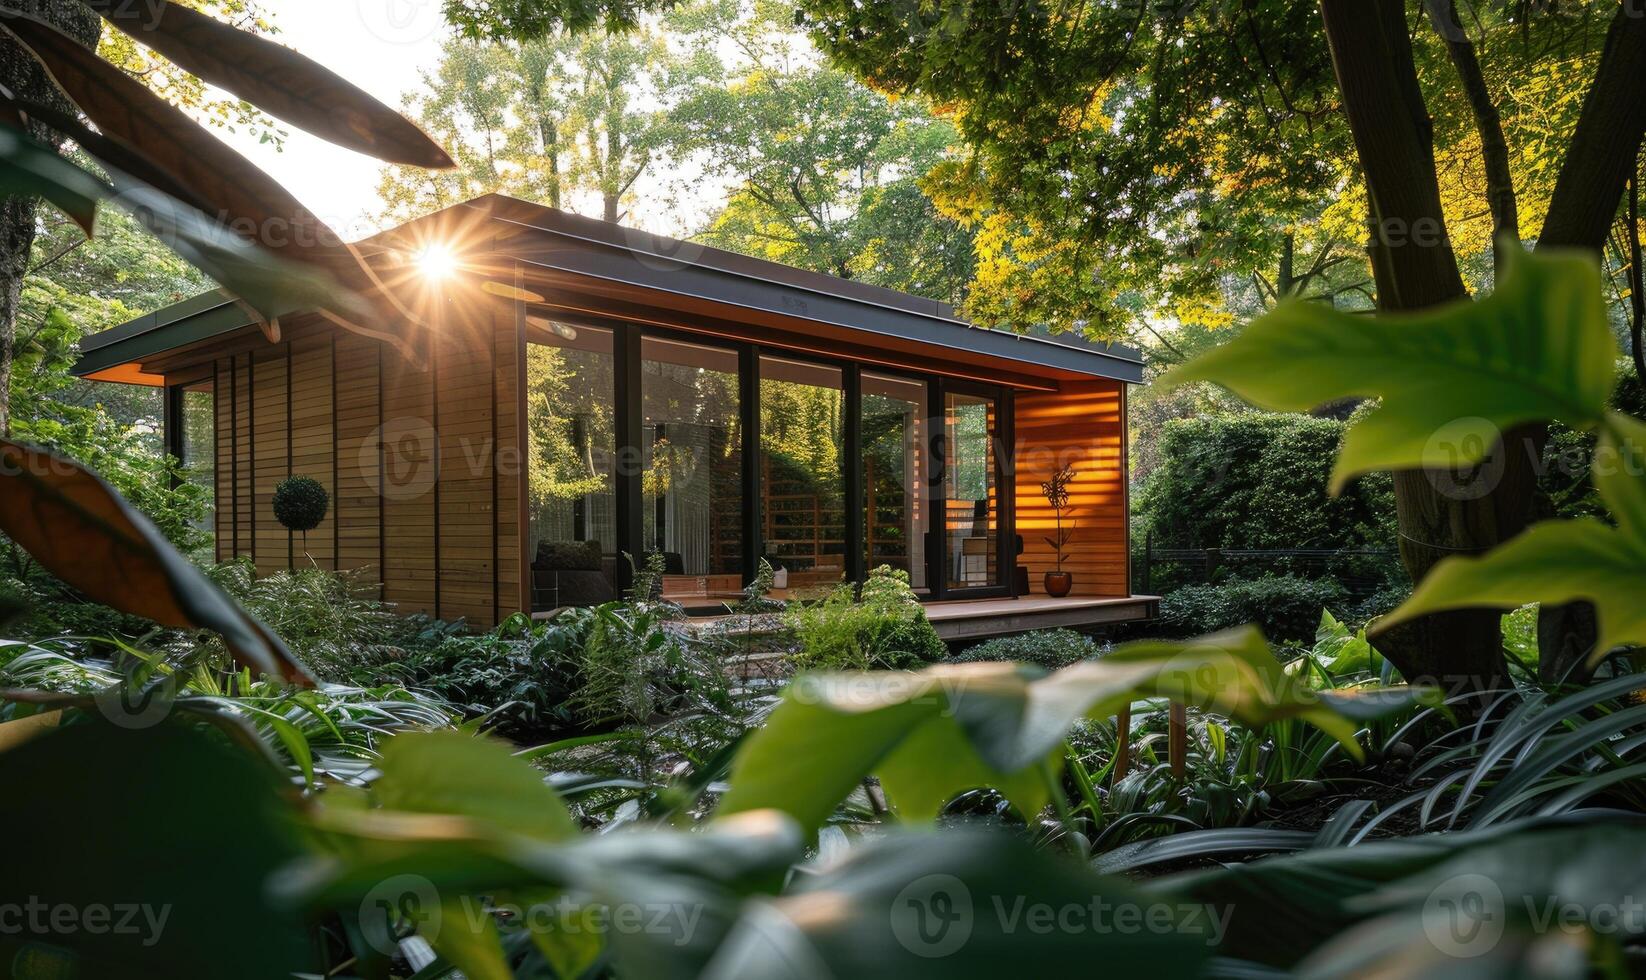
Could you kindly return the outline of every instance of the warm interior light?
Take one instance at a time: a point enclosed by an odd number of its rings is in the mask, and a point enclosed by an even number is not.
[[[417,263],[425,275],[432,279],[445,279],[454,274],[458,265],[456,257],[449,247],[440,243],[430,243],[424,247],[417,257]]]

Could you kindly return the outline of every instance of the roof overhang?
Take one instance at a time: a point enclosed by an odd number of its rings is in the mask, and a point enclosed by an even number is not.
[[[595,313],[602,302],[619,309],[655,309],[706,321],[721,320],[813,339],[825,348],[886,349],[905,362],[924,356],[1053,381],[1096,377],[1137,384],[1143,379],[1140,353],[1122,346],[975,327],[956,317],[948,304],[640,231],[493,194],[420,219],[361,242],[364,254],[401,258],[446,229],[459,230],[465,243],[464,267],[503,283],[519,280],[544,285],[560,305]],[[147,384],[143,361],[243,329],[252,321],[228,293],[217,290],[173,305],[83,340],[76,375]]]

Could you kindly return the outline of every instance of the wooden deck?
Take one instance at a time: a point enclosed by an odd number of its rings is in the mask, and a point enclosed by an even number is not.
[[[1060,599],[1041,596],[979,600],[957,600],[928,603],[925,607],[929,618],[940,637],[948,642],[977,640],[1044,629],[1065,628],[1074,629],[1153,618],[1157,614],[1158,596],[1135,596],[1106,598],[1072,597]]]

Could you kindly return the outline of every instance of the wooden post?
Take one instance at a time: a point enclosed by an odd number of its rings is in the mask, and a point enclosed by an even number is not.
[[[1186,774],[1187,732],[1187,712],[1185,706],[1174,702],[1170,705],[1168,739],[1170,768],[1174,778],[1183,779]]]
[[[1111,776],[1111,786],[1115,785],[1128,774],[1130,758],[1131,704],[1127,703],[1119,709],[1116,716],[1116,751],[1114,767]]]

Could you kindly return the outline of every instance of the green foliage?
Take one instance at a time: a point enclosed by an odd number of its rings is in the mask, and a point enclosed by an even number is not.
[[[593,609],[593,622],[578,665],[582,681],[568,703],[571,710],[584,724],[645,723],[660,715],[692,710],[726,711],[730,707],[729,684],[715,650],[696,638],[674,619],[671,611],[655,603],[608,603]]]
[[[1600,632],[1593,659],[1629,643],[1646,643],[1646,613],[1634,598],[1646,582],[1646,424],[1608,408],[1617,382],[1615,350],[1599,294],[1600,283],[1593,260],[1574,254],[1526,254],[1515,250],[1510,257],[1508,274],[1493,295],[1478,302],[1463,301],[1420,315],[1351,319],[1319,306],[1293,304],[1250,326],[1240,338],[1173,372],[1169,381],[1215,380],[1270,407],[1297,410],[1319,402],[1353,396],[1380,395],[1382,405],[1350,428],[1333,475],[1334,490],[1348,477],[1376,468],[1425,466],[1459,481],[1457,493],[1474,493],[1472,481],[1492,478],[1489,456],[1503,432],[1518,425],[1550,421],[1596,432],[1597,441],[1590,479],[1616,526],[1591,518],[1540,523],[1483,556],[1447,558],[1423,578],[1408,601],[1381,621],[1382,630],[1433,612],[1490,605],[1512,608],[1534,602],[1590,601],[1597,606]]]
[[[1052,799],[1048,791],[1063,763],[1063,736],[1079,718],[1106,718],[1120,707],[1148,697],[1172,698],[1257,726],[1293,717],[1325,732],[1358,759],[1362,751],[1354,738],[1359,723],[1402,708],[1427,695],[1410,689],[1322,691],[1281,667],[1258,630],[1247,628],[1188,641],[1142,641],[1048,675],[1038,668],[1004,664],[939,665],[915,674],[806,675],[791,684],[780,704],[745,742],[733,766],[721,814],[770,807],[784,810],[813,832],[852,787],[871,774],[878,776],[890,802],[909,820],[930,820],[961,791],[984,786],[1000,792],[1024,817],[1031,817]],[[793,766],[795,757],[814,760],[805,768]]]
[[[1326,494],[1333,458],[1345,434],[1346,424],[1333,419],[1281,414],[1209,415],[1167,422],[1159,440],[1158,463],[1140,489],[1134,502],[1137,536],[1152,535],[1155,547],[1254,549],[1392,548],[1395,539],[1392,479],[1384,473],[1363,476],[1335,498]]]
[[[304,476],[292,476],[275,485],[272,501],[272,510],[277,520],[289,530],[305,532],[316,528],[324,519],[330,504],[329,494],[317,480]]]
[[[1494,293],[1480,301],[1455,303],[1437,311],[1371,318],[1345,314],[1320,304],[1289,302],[1249,325],[1238,338],[1168,373],[1162,384],[1214,380],[1262,408],[1299,412],[1342,398],[1381,398],[1381,404],[1347,429],[1329,487],[1335,494],[1353,477],[1372,471],[1423,467],[1451,471],[1480,464],[1507,431],[1521,424],[1558,420],[1577,427],[1600,424],[1615,380],[1615,344],[1607,319],[1594,262],[1577,254],[1530,254],[1516,248],[1507,253],[1508,272]]]
[[[1078,662],[1102,655],[1106,649],[1090,637],[1070,630],[1056,629],[1035,631],[1012,636],[999,637],[976,644],[949,658],[952,663],[1013,662],[1032,664],[1049,671],[1054,671]]]
[[[591,618],[580,611],[570,611],[547,622],[535,624],[520,614],[509,618],[488,634],[474,635],[457,632],[406,643],[404,649],[372,665],[355,669],[354,676],[377,681],[392,680],[415,689],[430,691],[472,717],[485,717],[489,724],[510,735],[526,735],[568,727],[574,722],[567,702],[579,684],[578,659],[591,627]]]
[[[323,677],[342,681],[356,667],[372,664],[397,656],[402,645],[409,639],[408,623],[394,614],[392,606],[376,599],[378,584],[362,570],[336,572],[318,567],[281,571],[260,578],[250,557],[207,567],[207,575],[260,621],[269,626],[302,660]],[[199,636],[197,654],[209,658],[220,652],[219,641],[209,634]]]
[[[848,583],[836,587],[827,597],[816,603],[791,603],[785,618],[801,646],[794,663],[801,669],[906,669],[941,660],[947,652],[910,585],[907,573],[885,565],[872,570],[860,590]]]
[[[1313,637],[1323,609],[1343,604],[1348,596],[1342,586],[1329,579],[1315,580],[1286,575],[1248,579],[1233,579],[1214,585],[1190,585],[1176,590],[1163,597],[1160,607],[1160,628],[1168,635],[1186,636],[1256,622],[1269,637],[1281,642],[1303,642]]]

